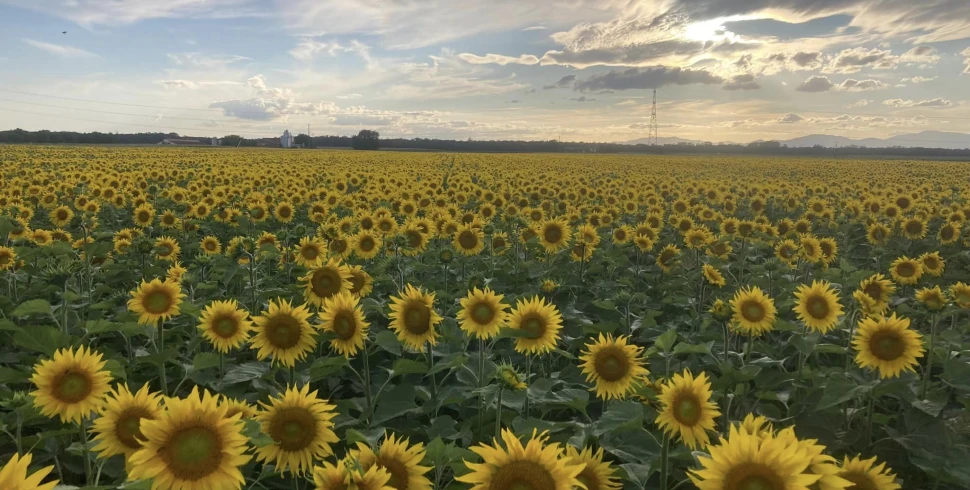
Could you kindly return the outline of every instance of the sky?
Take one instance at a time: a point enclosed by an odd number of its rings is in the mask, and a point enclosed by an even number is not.
[[[504,139],[622,142],[647,137],[653,92],[656,88],[659,136],[696,140],[745,142],[821,133],[858,138],[891,136],[933,130],[970,132],[970,0],[166,0],[0,0],[0,128],[120,132],[174,132],[196,136],[276,136],[284,131],[348,135],[371,128],[388,137]]]

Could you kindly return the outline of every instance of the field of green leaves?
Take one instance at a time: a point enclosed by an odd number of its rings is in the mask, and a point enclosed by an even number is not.
[[[958,162],[846,161],[800,158],[489,154],[0,146],[0,490],[87,488],[95,489],[546,490],[826,490],[967,489],[970,481],[970,241],[961,227],[970,215],[970,167]]]

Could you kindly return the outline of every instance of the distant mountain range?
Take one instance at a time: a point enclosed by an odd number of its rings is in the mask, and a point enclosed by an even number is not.
[[[818,145],[826,147],[847,146],[854,145],[872,148],[889,147],[902,147],[911,148],[915,147],[957,149],[970,149],[970,134],[953,132],[933,131],[921,131],[923,132],[898,135],[883,139],[877,138],[856,139],[840,136],[820,134],[814,134],[786,140],[778,140],[778,142],[789,147],[811,147]],[[700,144],[704,141],[686,139],[675,137],[659,138],[659,145],[670,144],[689,143]],[[647,137],[626,142],[632,144],[651,144]]]

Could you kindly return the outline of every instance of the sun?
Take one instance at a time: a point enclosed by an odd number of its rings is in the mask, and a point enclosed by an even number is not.
[[[642,348],[630,343],[628,338],[624,336],[619,336],[614,339],[612,335],[606,335],[600,334],[598,339],[586,344],[586,349],[580,357],[580,367],[586,376],[587,381],[595,384],[594,388],[597,396],[605,400],[616,399],[623,399],[644,380],[649,373],[643,366],[642,353]]]

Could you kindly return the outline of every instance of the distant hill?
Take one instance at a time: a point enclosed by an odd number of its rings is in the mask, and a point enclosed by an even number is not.
[[[819,134],[815,134],[784,140],[777,141],[791,148],[802,148],[820,145],[827,148],[844,147],[853,145],[870,148],[885,148],[889,147],[920,148],[966,149],[970,148],[970,134],[953,132],[933,131],[922,131],[924,132],[898,135],[883,139],[879,138],[871,138],[855,139],[842,136]],[[700,144],[704,142],[697,140],[693,140],[676,137],[662,138],[658,139],[660,145],[674,145],[683,143]],[[626,142],[626,144],[652,144],[646,137]],[[717,142],[714,144],[732,144],[728,142]]]
[[[921,147],[930,148],[963,149],[970,148],[970,134],[963,133],[936,131],[925,131],[917,133],[898,135],[883,139],[875,138],[855,139],[839,136],[817,134],[779,141],[790,147],[811,147],[817,145],[828,147],[856,145],[873,148],[878,147],[901,147],[912,148]]]

